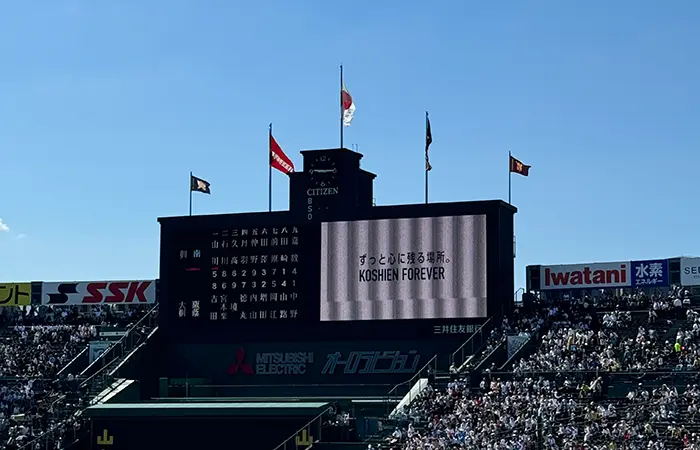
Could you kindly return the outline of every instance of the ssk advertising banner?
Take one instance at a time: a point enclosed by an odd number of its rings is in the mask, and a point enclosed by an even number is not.
[[[482,318],[487,315],[487,236],[485,215],[425,218],[384,219],[380,220],[321,223],[321,321],[389,320],[408,319]]]
[[[613,262],[567,265],[543,266],[540,267],[541,290],[584,289],[627,287],[631,286],[630,261],[623,262]]]
[[[668,260],[647,260],[643,261],[631,261],[632,287],[638,287],[642,288],[647,287],[662,287],[669,286],[668,265]]]
[[[700,258],[681,258],[681,286],[693,286],[700,285]]]
[[[120,304],[131,305],[156,303],[156,282],[152,280],[135,280],[133,281],[103,281],[81,282],[51,282],[42,284],[42,305],[84,305],[107,304]]]

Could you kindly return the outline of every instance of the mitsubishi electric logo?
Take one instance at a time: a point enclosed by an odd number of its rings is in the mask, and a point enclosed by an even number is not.
[[[256,360],[255,373],[261,375],[302,375],[306,373],[308,364],[313,364],[314,359],[312,352],[274,352],[270,353],[257,353]]]
[[[255,367],[246,361],[246,354],[244,348],[239,348],[236,354],[236,362],[229,367],[228,373],[235,376],[239,371],[246,375],[304,375],[307,371],[307,365],[314,363],[314,357],[312,352],[276,352],[256,353]]]
[[[232,375],[238,374],[239,370],[246,375],[250,375],[254,374],[253,368],[249,363],[245,362],[246,357],[246,353],[243,348],[239,348],[236,353],[236,362],[229,367],[228,373]]]

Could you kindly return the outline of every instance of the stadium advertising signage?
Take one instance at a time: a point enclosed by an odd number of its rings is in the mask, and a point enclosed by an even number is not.
[[[695,286],[700,285],[700,258],[689,258],[685,257],[681,259],[681,286]]]
[[[166,371],[179,376],[187,372],[194,377],[212,377],[213,382],[224,384],[277,384],[284,380],[294,379],[293,383],[321,383],[336,382],[340,383],[395,382],[404,381],[419,371],[435,354],[437,347],[426,340],[414,340],[388,341],[326,342],[322,341],[268,342],[255,342],[212,345],[176,345],[175,357],[164,362]]]
[[[26,306],[31,304],[31,297],[32,292],[31,287],[31,283],[0,283],[0,307],[11,306]]]
[[[487,215],[481,214],[311,223],[291,220],[287,213],[268,213],[234,217],[230,225],[201,216],[193,218],[184,226],[163,227],[161,251],[161,294],[168,300],[160,314],[173,333],[183,334],[187,329],[205,341],[222,331],[261,340],[318,338],[351,339],[384,336],[414,338],[418,335],[464,340],[466,336],[458,330],[472,329],[487,318]],[[455,331],[436,333],[434,329]],[[418,323],[406,319],[424,319]]]
[[[243,346],[236,351],[235,361],[228,367],[228,373],[232,375],[240,374],[247,375],[304,375],[307,371],[307,367],[314,362],[314,352],[270,352],[256,353],[253,361],[250,361]]]
[[[414,374],[419,368],[420,356],[417,351],[413,350],[402,353],[399,349],[389,351],[351,351],[344,354],[338,351],[326,354],[324,360],[316,363],[316,371],[320,370],[320,375],[376,375],[383,374],[387,375]],[[241,347],[236,352],[235,360],[228,368],[228,375],[266,376],[273,375],[305,375],[314,364],[314,352],[268,352],[256,353],[254,359],[247,356],[245,348]]]
[[[669,286],[668,261],[666,260],[647,260],[643,261],[631,261],[632,287],[662,287]]]
[[[68,305],[122,304],[126,305],[151,304],[156,302],[156,282],[152,280],[136,280],[132,281],[102,281],[80,282],[56,282],[42,283],[42,304],[59,306]]]
[[[638,288],[651,287],[664,287],[669,286],[668,260],[648,260],[567,265],[540,266],[541,290],[586,289],[632,287]]]
[[[612,262],[566,265],[542,266],[540,268],[541,290],[608,288],[627,287],[631,286],[630,261],[624,262]]]

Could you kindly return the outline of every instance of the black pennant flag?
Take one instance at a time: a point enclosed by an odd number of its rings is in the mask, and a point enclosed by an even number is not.
[[[210,194],[210,183],[204,180],[194,176],[191,176],[191,191],[200,192],[206,194]]]
[[[425,170],[428,171],[432,170],[432,167],[429,161],[429,147],[433,141],[432,137],[431,126],[428,114],[426,110],[426,127],[425,150]]]

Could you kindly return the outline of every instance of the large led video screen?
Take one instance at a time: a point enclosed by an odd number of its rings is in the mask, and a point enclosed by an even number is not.
[[[458,216],[390,219],[322,223],[321,229],[321,263],[320,318],[322,322],[377,320],[477,318],[487,317],[487,220],[485,215]]]

